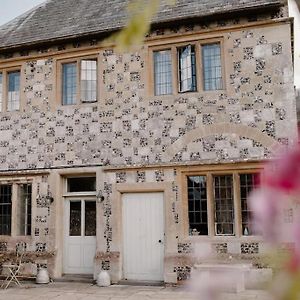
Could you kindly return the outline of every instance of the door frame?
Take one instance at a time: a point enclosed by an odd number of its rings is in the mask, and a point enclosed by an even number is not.
[[[81,212],[82,214],[82,210],[83,206],[82,203],[85,201],[94,201],[96,204],[96,233],[95,237],[96,243],[96,248],[97,246],[97,203],[96,198],[90,195],[83,195],[77,194],[79,195],[65,196],[63,198],[63,255],[62,274],[71,274],[66,272],[66,260],[65,258],[67,254],[67,236],[69,228],[70,208],[70,202],[72,201],[77,202],[81,202]],[[81,215],[81,220],[82,224],[85,224],[85,214]],[[84,226],[81,226],[81,235],[84,228]]]
[[[160,183],[154,182],[152,183],[139,183],[130,184],[122,183],[114,185],[113,190],[113,197],[111,197],[117,201],[112,201],[112,210],[117,213],[113,214],[112,222],[113,236],[115,236],[117,242],[115,246],[115,250],[119,252],[120,256],[118,268],[119,269],[118,280],[124,279],[123,260],[123,247],[124,243],[123,238],[123,220],[122,213],[123,209],[122,198],[122,194],[127,193],[153,193],[158,192],[163,193],[163,197],[164,217],[164,258],[163,273],[164,281],[166,281],[166,261],[167,253],[171,253],[177,250],[177,242],[176,238],[172,229],[174,221],[172,213],[172,203],[174,199],[174,194],[172,191],[172,183],[169,182],[165,183],[166,182]]]

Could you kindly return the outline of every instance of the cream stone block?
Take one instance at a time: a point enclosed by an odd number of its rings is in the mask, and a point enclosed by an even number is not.
[[[241,139],[243,140],[238,140],[237,143],[238,148],[246,148],[253,147],[253,142],[251,140],[247,139]]]
[[[184,152],[182,155],[183,162],[184,161],[189,161],[190,160],[190,156],[189,152]]]
[[[171,129],[170,132],[170,137],[178,137],[179,135],[179,130],[177,129]]]
[[[37,60],[37,66],[44,66],[45,64],[45,60]]]
[[[256,58],[263,58],[271,55],[271,46],[268,44],[264,44],[262,45],[258,45],[254,47],[253,56]]]
[[[267,121],[270,120],[274,120],[275,118],[275,113],[274,109],[263,109],[262,112],[262,119]]]
[[[220,141],[216,141],[215,144],[215,148],[218,149],[228,149],[230,148],[230,144],[229,141],[225,141],[224,140]]]
[[[252,111],[240,111],[239,116],[240,114],[241,122],[243,123],[254,122],[254,112]]]
[[[255,158],[263,158],[264,156],[264,148],[260,147],[252,147],[254,148],[249,148],[249,156]]]
[[[153,182],[157,181],[155,179],[155,171],[153,170],[147,170],[146,173],[146,182]]]
[[[239,158],[240,155],[239,150],[240,149],[233,148],[229,148],[229,150],[228,148],[226,152],[228,155],[229,159],[234,159]]]

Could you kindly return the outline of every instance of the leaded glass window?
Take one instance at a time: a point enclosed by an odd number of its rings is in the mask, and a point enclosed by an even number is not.
[[[62,65],[62,76],[63,74],[62,83],[62,92],[63,96],[62,103],[64,105],[69,105],[76,104],[77,92],[77,64],[75,63],[68,63]]]
[[[32,206],[32,185],[30,184],[21,184],[23,185],[19,185],[19,197],[17,207],[17,234],[20,235],[25,235],[23,236],[31,235],[31,220],[32,212],[31,214]]]
[[[11,225],[12,205],[12,186],[10,185],[0,185],[0,235],[10,235],[11,233]]]
[[[219,176],[214,176],[214,187],[215,209],[215,231],[216,235],[234,235],[234,213],[233,190],[233,175],[221,175]]]
[[[204,235],[208,235],[208,229],[207,206],[207,185],[206,176],[188,176],[188,200],[189,222],[189,230],[190,234]]]
[[[85,236],[96,236],[96,202],[94,201],[85,201]]]
[[[163,95],[172,94],[172,65],[171,50],[165,50],[161,51],[156,51],[153,53],[154,57],[154,83],[155,95]]]
[[[81,101],[84,102],[92,102],[97,101],[97,61],[95,60],[82,60],[81,63]]]
[[[8,73],[8,90],[7,107],[7,111],[15,111],[19,110],[20,106],[20,71],[14,71]]]
[[[196,66],[195,51],[195,47],[191,45],[188,45],[188,46],[181,48],[178,49],[178,53],[179,73],[179,91],[182,92],[187,92],[196,91]]]
[[[81,201],[70,201],[70,208],[69,227],[69,235],[72,236],[81,236],[81,225],[82,227],[81,220],[82,222],[81,213],[81,209],[82,209],[81,205]]]
[[[248,203],[248,197],[251,192],[255,187],[256,183],[256,179],[258,175],[253,173],[251,174],[240,174],[240,191],[241,203],[242,225],[242,234],[245,235],[252,235],[253,233],[253,225],[251,219],[252,212],[249,208]]]
[[[223,88],[222,70],[221,53],[221,48],[220,43],[215,43],[211,44],[202,45],[202,60],[204,88],[205,91],[215,90],[219,90]]]

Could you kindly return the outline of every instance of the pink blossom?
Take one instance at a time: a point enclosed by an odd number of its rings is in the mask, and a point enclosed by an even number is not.
[[[293,149],[288,152],[286,151],[280,153],[279,158],[268,164],[266,166],[262,174],[263,179],[263,183],[265,186],[287,192],[293,192],[300,191],[300,146],[298,143]]]

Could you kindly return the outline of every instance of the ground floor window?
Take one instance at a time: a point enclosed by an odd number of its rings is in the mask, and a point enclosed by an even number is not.
[[[12,235],[12,228],[14,223],[15,230],[14,235],[23,236],[31,235],[32,215],[32,187],[31,183],[22,184],[18,183],[13,183],[11,184],[0,184],[0,235]]]
[[[253,189],[257,182],[258,172],[227,172],[224,174],[216,172],[208,172],[199,174],[187,175],[187,197],[188,205],[189,235],[227,235],[231,236],[236,235],[253,235],[253,227],[251,221],[251,212],[248,206],[247,201],[249,194]]]

